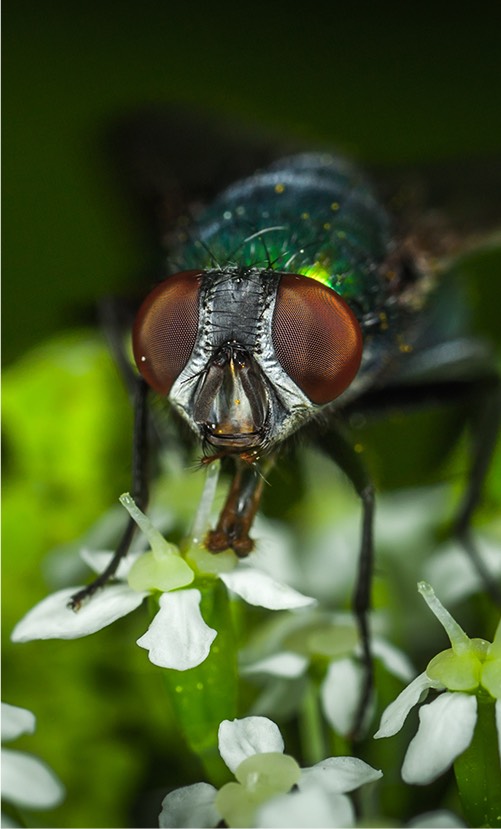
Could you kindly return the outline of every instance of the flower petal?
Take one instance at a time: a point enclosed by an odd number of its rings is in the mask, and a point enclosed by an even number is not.
[[[379,730],[374,734],[374,738],[377,739],[394,735],[401,729],[410,711],[426,694],[431,687],[439,688],[443,687],[428,678],[425,671],[414,679],[384,711],[382,716]]]
[[[102,550],[94,550],[83,548],[78,552],[81,558],[95,573],[99,574],[103,572],[111,561],[114,555],[114,551]],[[129,551],[120,561],[115,576],[119,581],[126,581],[129,572],[132,566],[142,555],[142,551],[138,552]]]
[[[23,734],[32,734],[35,730],[36,718],[32,712],[26,709],[1,702],[1,737],[2,741],[7,741],[15,739]]]
[[[201,593],[196,588],[161,594],[159,602],[160,609],[152,621],[147,632],[137,641],[138,645],[149,651],[149,658],[152,663],[161,667],[185,670],[195,667],[206,659],[217,633],[204,622],[200,610]]]
[[[247,666],[242,669],[242,674],[249,674],[264,673],[272,676],[283,677],[290,679],[300,677],[305,671],[309,661],[305,656],[292,652],[284,651],[264,658],[253,663]]]
[[[475,696],[456,692],[446,692],[437,697],[433,702],[423,706],[419,712],[420,725],[417,733],[408,747],[402,769],[402,777],[405,782],[423,785],[430,783],[451,766],[456,757],[466,749],[471,741],[477,718],[477,701]]]
[[[410,682],[415,675],[416,672],[411,662],[405,654],[386,640],[378,636],[374,636],[371,644],[373,655],[381,660],[387,670],[395,676],[399,678],[404,682]]]
[[[250,604],[276,610],[297,608],[316,604],[316,600],[295,590],[284,583],[277,581],[268,574],[249,565],[241,563],[236,569],[228,573],[221,573],[220,577],[227,587]]]
[[[284,752],[284,742],[278,726],[268,718],[259,716],[250,716],[242,719],[226,720],[221,722],[218,733],[219,751],[222,758],[230,770],[234,773],[240,764],[249,757],[259,753]]]
[[[200,827],[200,829],[206,829],[210,827],[216,827],[221,820],[221,816],[215,806],[214,802],[217,791],[213,785],[201,782],[169,792],[162,802],[162,810],[159,816],[159,829],[169,829],[174,826],[180,829],[191,829],[191,827]]]
[[[352,730],[360,699],[363,681],[363,668],[350,658],[345,658],[331,662],[328,668],[326,676],[321,687],[321,697],[322,705],[326,718],[334,730],[338,733],[345,736],[349,734]]]
[[[349,792],[367,783],[372,782],[382,777],[382,772],[373,768],[362,760],[354,757],[343,756],[327,758],[311,767],[303,769],[301,779],[298,785],[301,791],[312,786],[319,786],[325,791],[339,794]]]
[[[64,797],[64,788],[52,770],[37,758],[24,752],[2,749],[2,797],[20,807],[45,809],[57,806]]]
[[[483,589],[484,583],[470,556],[466,555],[464,549],[458,542],[450,541],[443,545],[426,563],[423,574],[426,580],[434,586],[435,591],[441,598],[442,603],[446,605],[454,603]],[[475,548],[483,566],[495,579],[501,575],[501,561],[499,540],[475,533]]]
[[[440,810],[425,812],[411,819],[407,824],[408,827],[421,827],[424,829],[438,829],[442,827],[450,829],[459,829],[459,827],[466,827],[465,823],[453,813],[445,809]]]
[[[97,593],[76,612],[69,609],[67,605],[72,596],[82,588],[78,587],[66,588],[48,596],[28,612],[13,630],[11,638],[15,642],[23,642],[38,639],[71,639],[83,637],[101,629],[136,609],[142,602],[147,593],[135,593],[124,583],[109,585]]]
[[[263,829],[302,829],[306,827],[313,829],[321,828],[330,829],[353,826],[354,820],[354,812],[353,807],[348,797],[340,794],[329,794],[319,787],[313,787],[305,791],[296,791],[273,798],[264,804],[258,809],[255,821],[255,825]]]

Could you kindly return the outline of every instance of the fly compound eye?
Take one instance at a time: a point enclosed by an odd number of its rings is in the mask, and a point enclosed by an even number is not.
[[[139,310],[133,326],[132,342],[135,361],[140,373],[152,389],[162,395],[167,395],[175,381],[187,364],[195,344],[198,332],[200,271],[186,271],[170,276],[153,289],[144,301]]]
[[[362,353],[362,336],[358,321],[346,302],[331,289],[311,278],[292,274],[285,274],[281,278],[277,293],[272,326],[272,337],[275,354],[283,369],[314,404],[325,404],[335,399],[346,389],[354,378],[360,365]]]

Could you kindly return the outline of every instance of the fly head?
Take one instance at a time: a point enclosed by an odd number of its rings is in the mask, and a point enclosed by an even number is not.
[[[246,460],[255,460],[284,440],[345,390],[358,371],[362,352],[362,338],[358,321],[346,303],[331,289],[313,279],[293,274],[283,274],[269,269],[229,267],[207,271],[187,271],[170,276],[152,290],[138,312],[133,330],[133,350],[138,369],[151,388],[168,401],[188,423],[203,445],[219,457],[228,454],[239,455]]]

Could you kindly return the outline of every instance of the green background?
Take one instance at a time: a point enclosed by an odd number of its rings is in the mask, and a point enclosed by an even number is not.
[[[128,646],[144,629],[145,621],[125,620],[87,640],[10,646],[7,639],[15,622],[56,583],[44,556],[52,547],[75,539],[128,487],[130,414],[126,394],[93,326],[95,300],[133,284],[150,254],[140,229],[123,204],[102,148],[102,136],[115,119],[142,107],[181,102],[272,129],[279,134],[330,143],[364,162],[425,164],[500,159],[501,135],[499,29],[486,10],[473,3],[439,6],[376,4],[336,3],[305,7],[276,3],[77,2],[10,0],[3,5],[4,120],[3,234],[4,482],[3,560],[4,618],[4,700],[33,709],[38,718],[37,734],[18,743],[48,760],[68,786],[68,800],[58,811],[37,816],[35,825],[86,826],[153,825],[163,787],[201,779],[201,768],[182,748],[156,674],[152,675],[143,652]],[[430,435],[436,441],[445,433],[425,420],[375,433],[380,479],[395,483],[412,481]],[[491,338],[499,340],[500,251],[473,258],[467,268],[477,320]],[[199,486],[192,476],[171,493],[183,518]],[[499,504],[499,460],[491,475],[485,514],[492,515]],[[406,470],[400,471],[401,450],[414,445]]]
[[[240,5],[228,3],[120,2],[9,2],[4,5],[4,358],[13,357],[42,336],[74,320],[102,292],[119,287],[141,268],[143,254],[133,228],[128,227],[98,148],[98,136],[119,115],[140,106],[179,100],[277,127],[288,135],[295,132],[326,140],[367,160],[425,160],[498,154],[501,142],[501,115],[497,97],[500,67],[497,25],[469,2],[456,9],[408,5],[396,14],[394,4],[333,4],[312,11],[282,3]]]

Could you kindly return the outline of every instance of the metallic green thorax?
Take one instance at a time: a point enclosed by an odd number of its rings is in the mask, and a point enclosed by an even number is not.
[[[385,212],[358,171],[345,161],[326,154],[307,154],[281,160],[267,169],[229,187],[199,216],[196,222],[178,236],[179,245],[172,258],[172,268],[256,267],[300,274],[316,279],[332,288],[344,298],[360,316],[385,307],[389,292],[388,280],[381,267],[390,252],[389,222]]]
[[[318,280],[339,294],[349,305],[359,321],[364,342],[362,363],[355,382],[350,385],[350,395],[358,395],[394,364],[412,353],[419,337],[419,318],[433,284],[428,267],[406,255],[402,243],[393,237],[390,218],[359,170],[343,159],[323,153],[294,155],[276,162],[269,167],[228,187],[193,220],[181,219],[173,235],[169,267],[172,272],[187,270],[239,272],[243,278],[249,273],[273,271],[298,274]]]

